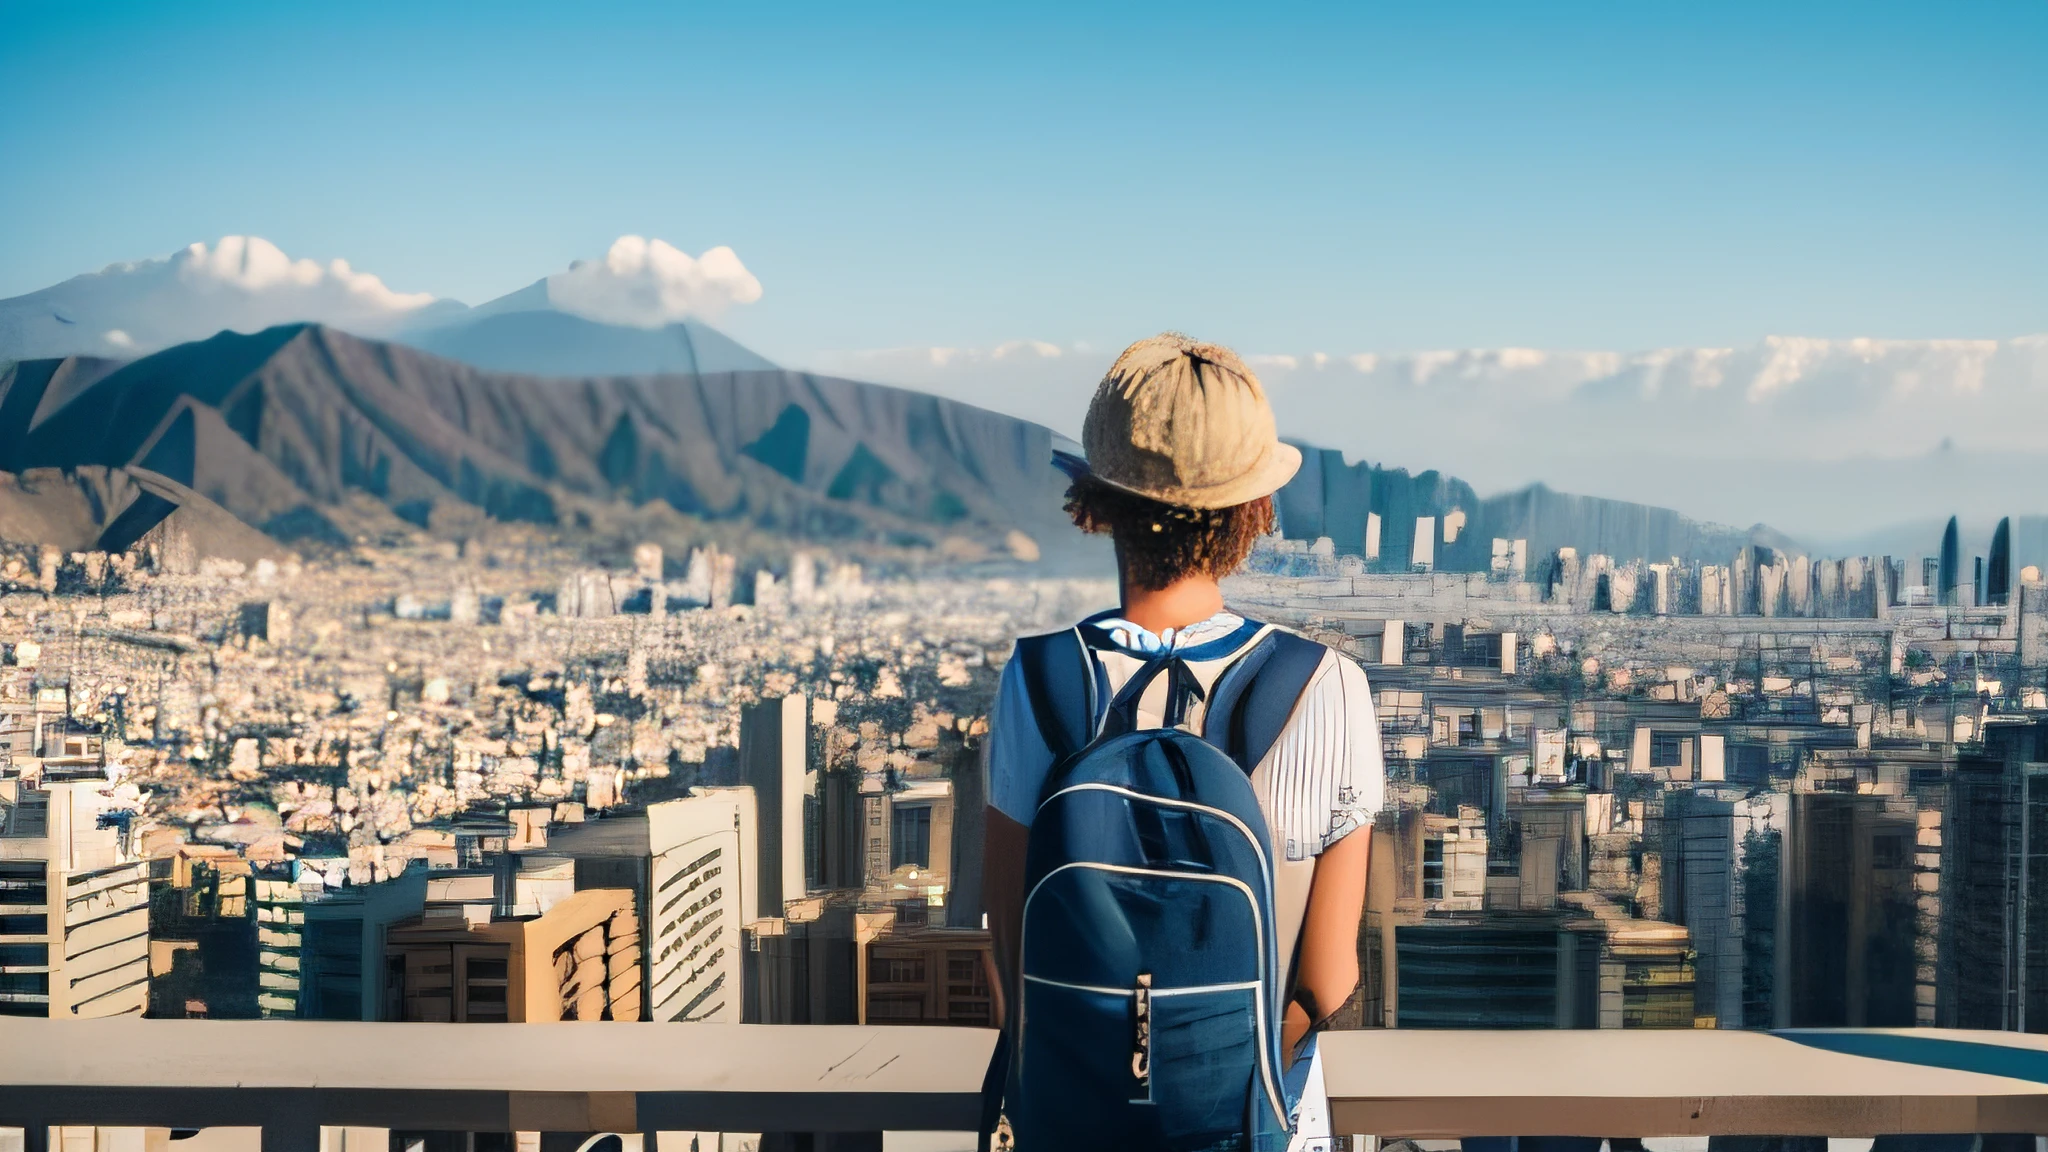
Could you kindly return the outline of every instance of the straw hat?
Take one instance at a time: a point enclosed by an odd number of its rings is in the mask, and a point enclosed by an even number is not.
[[[1169,333],[1136,342],[1125,350],[1100,383],[1082,429],[1086,465],[1070,458],[1060,462],[1071,473],[1087,472],[1108,485],[1169,505],[1200,509],[1225,509],[1273,494],[1292,478],[1302,462],[1299,450],[1278,440],[1275,418],[1259,379],[1231,350]]]

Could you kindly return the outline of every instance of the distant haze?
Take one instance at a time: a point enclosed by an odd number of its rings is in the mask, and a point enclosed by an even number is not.
[[[1541,482],[1555,489],[1671,507],[1697,518],[1742,526],[1761,522],[1822,546],[1897,524],[1957,513],[1979,520],[2048,511],[2048,335],[2002,340],[1839,340],[1775,337],[1750,347],[1667,349],[1635,353],[1509,349],[1347,354],[1274,354],[1245,349],[1271,394],[1285,434],[1379,463],[1450,472],[1487,495]],[[1117,350],[1020,341],[989,349],[912,348],[824,353],[806,367],[925,389],[1075,433],[1098,378]]]

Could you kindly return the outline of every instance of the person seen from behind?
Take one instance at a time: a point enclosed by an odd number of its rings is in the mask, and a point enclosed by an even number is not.
[[[1111,537],[1118,566],[1121,603],[1064,631],[1022,639],[1003,673],[985,752],[988,778],[984,891],[997,957],[1002,1038],[985,1086],[984,1128],[1024,1152],[1082,1149],[1273,1152],[1332,1148],[1315,1035],[1358,984],[1356,940],[1364,902],[1371,825],[1385,789],[1380,739],[1365,671],[1330,648],[1227,609],[1220,584],[1275,527],[1273,496],[1300,468],[1300,452],[1281,441],[1260,380],[1230,350],[1167,333],[1129,346],[1101,382],[1083,425],[1085,459],[1060,459],[1072,480],[1066,508],[1079,529]]]

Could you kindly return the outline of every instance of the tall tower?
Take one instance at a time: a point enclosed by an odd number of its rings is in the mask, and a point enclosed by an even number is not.
[[[1957,519],[1952,516],[1945,527],[1939,554],[1937,594],[1938,602],[1943,605],[1952,605],[1956,603],[1960,573],[1958,527]]]
[[[739,752],[741,783],[751,787],[756,797],[759,839],[760,916],[781,916],[784,903],[806,896],[806,797],[810,794],[807,751],[808,703],[806,696],[797,694],[749,705],[742,711]]]
[[[1996,528],[1992,540],[1982,603],[1991,606],[2004,606],[2009,602],[2011,585],[2010,517],[2001,519]]]

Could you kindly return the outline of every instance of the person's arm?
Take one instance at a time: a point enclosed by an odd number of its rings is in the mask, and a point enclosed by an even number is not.
[[[985,794],[988,798],[984,824],[982,899],[991,936],[996,980],[992,986],[992,1018],[1000,1028],[1006,1019],[1007,999],[1020,971],[1020,940],[1028,826],[1020,822],[1017,815],[1028,817],[1051,756],[1033,721],[1020,667],[1014,659],[1004,668],[990,717],[990,729],[983,749]]]
[[[1321,694],[1313,702],[1322,712],[1324,724],[1336,720],[1341,732],[1328,825],[1337,839],[1326,843],[1318,855],[1299,942],[1294,995],[1283,1020],[1282,1033],[1289,1061],[1302,1038],[1340,1009],[1359,983],[1357,940],[1366,898],[1373,818],[1383,802],[1385,767],[1371,687],[1361,666],[1340,657],[1333,675],[1317,686]]]
[[[1317,858],[1300,940],[1294,998],[1287,1007],[1282,1032],[1287,1061],[1312,1026],[1327,1019],[1348,1000],[1358,983],[1357,938],[1365,901],[1372,827],[1364,825],[1323,851]]]
[[[997,980],[992,989],[994,1023],[1000,1028],[1006,1023],[1007,993],[1019,970],[1020,957],[1017,951],[1021,929],[1024,866],[1028,829],[992,806],[986,810],[983,875],[983,900],[991,933]]]

